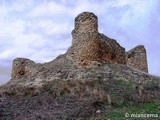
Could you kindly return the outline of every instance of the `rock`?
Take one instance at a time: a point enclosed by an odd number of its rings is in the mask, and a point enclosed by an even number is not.
[[[97,114],[101,113],[101,110],[97,110],[96,113],[99,113]]]
[[[137,69],[145,72],[148,73],[148,69],[147,60],[146,51],[143,45],[138,45],[138,46],[134,48],[127,52],[126,53],[127,65]]]
[[[84,12],[80,14],[75,18],[75,29],[72,31],[80,33],[93,32],[97,32],[98,30],[98,19],[96,15],[92,13],[88,12]]]
[[[118,44],[115,40],[109,38],[103,34],[100,34],[98,31],[98,20],[97,16],[92,13],[86,12],[84,12],[80,14],[75,18],[75,27],[73,31],[72,32],[72,37],[73,37],[72,41],[72,45],[68,52],[67,53],[67,57],[72,59],[76,66],[79,67],[85,67],[92,66],[91,64],[95,61],[100,62],[113,63],[124,64],[126,63],[125,54],[125,49]]]
[[[34,68],[35,62],[25,58],[18,58],[14,59],[12,66],[12,73],[11,77],[12,79],[16,79],[24,76],[25,75],[29,74],[32,69]]]

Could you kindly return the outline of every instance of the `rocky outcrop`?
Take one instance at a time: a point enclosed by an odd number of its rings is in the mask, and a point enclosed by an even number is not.
[[[35,62],[25,58],[18,58],[14,59],[12,66],[12,73],[11,78],[13,79],[17,79],[27,75],[33,70],[35,66]]]
[[[136,47],[127,52],[126,53],[127,65],[132,67],[135,68],[136,68],[147,73],[148,73],[148,69],[147,60],[146,51],[143,45],[140,45]]]

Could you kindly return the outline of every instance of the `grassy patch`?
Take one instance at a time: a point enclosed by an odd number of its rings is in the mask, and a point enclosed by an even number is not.
[[[105,116],[106,117],[104,117],[99,120],[127,120],[125,119],[130,120],[159,120],[160,118],[160,103],[156,102],[152,102],[154,103],[150,103],[140,104],[136,106],[132,106],[128,107],[124,106],[119,107],[115,106],[117,107],[112,107],[109,111]],[[148,115],[149,113],[150,117],[145,116]],[[158,118],[156,117],[158,114]],[[143,116],[145,117],[142,117]]]

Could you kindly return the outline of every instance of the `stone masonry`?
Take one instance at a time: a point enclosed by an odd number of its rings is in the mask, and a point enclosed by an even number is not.
[[[99,33],[98,30],[98,20],[97,16],[92,13],[86,12],[84,12],[80,14],[75,18],[75,27],[72,33],[73,40],[72,41],[72,45],[69,51],[70,54],[68,54],[72,59],[77,67],[86,67],[90,66],[91,63],[96,61],[98,62],[115,63],[122,64],[126,64],[125,55],[125,49],[118,44],[115,40],[111,39],[104,35]]]
[[[98,30],[98,19],[96,15],[92,13],[88,12],[84,12],[80,14],[75,18],[75,27],[72,32],[72,45],[68,50],[63,56],[68,60],[72,62],[75,67],[80,68],[89,68],[94,66],[92,65],[98,65],[102,63],[106,63],[106,64],[110,63],[121,64],[129,66],[140,70],[146,72],[148,72],[147,60],[146,55],[146,51],[144,47],[145,46],[138,46],[127,52],[125,52],[125,49],[116,42],[116,40],[109,38],[103,34],[99,33]],[[32,69],[36,69],[36,63],[28,59],[22,58],[18,58],[13,61],[12,70],[12,79],[20,78],[26,75],[31,74],[34,70]]]
[[[101,62],[106,63],[112,63],[123,64],[140,70],[148,73],[148,68],[147,64],[146,51],[144,47],[145,46],[139,46],[125,53],[125,49],[116,42],[116,40],[109,38],[103,34],[99,33],[98,30],[98,19],[96,15],[92,13],[88,12],[84,12],[80,14],[75,18],[75,27],[72,32],[72,44],[71,48],[67,51],[68,58],[71,58],[76,66],[79,67],[92,67],[92,63],[95,63],[95,61],[101,63]]]
[[[28,74],[34,69],[35,63],[35,62],[25,58],[18,58],[14,59],[14,60],[12,64],[12,71],[11,78],[14,79],[20,78]]]
[[[140,45],[136,47],[127,52],[126,53],[127,65],[132,67],[135,68],[136,68],[147,73],[148,73],[147,59],[146,55],[146,51],[143,45]]]

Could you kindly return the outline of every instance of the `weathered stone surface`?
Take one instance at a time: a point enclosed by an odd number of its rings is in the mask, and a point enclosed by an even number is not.
[[[12,66],[12,73],[11,78],[13,79],[17,79],[24,76],[25,75],[29,74],[32,69],[34,68],[35,62],[32,61],[28,59],[24,58],[18,58],[14,59]]]
[[[73,37],[72,41],[72,45],[68,53],[68,58],[71,58],[77,67],[89,67],[93,66],[91,64],[96,61],[102,63],[100,62],[113,63],[124,64],[126,63],[125,54],[125,49],[119,45],[116,41],[116,40],[111,39],[104,35],[99,33],[98,30],[98,20],[97,16],[92,13],[86,12],[84,12],[80,14],[75,18],[75,27],[73,31],[72,32],[72,37]]]
[[[75,30],[74,28],[75,32],[83,33],[88,32],[97,32],[98,30],[98,19],[96,15],[92,13],[88,12],[84,12],[80,14],[75,18]]]
[[[145,72],[148,73],[148,69],[147,60],[146,51],[143,45],[140,45],[136,47],[127,52],[126,53],[127,65],[140,70]]]
[[[125,53],[125,49],[117,43],[117,41],[113,39],[109,38],[103,34],[100,34],[101,40],[100,38],[101,44],[101,50],[102,56],[102,60],[104,60],[108,63],[115,63],[122,64],[126,64]]]

